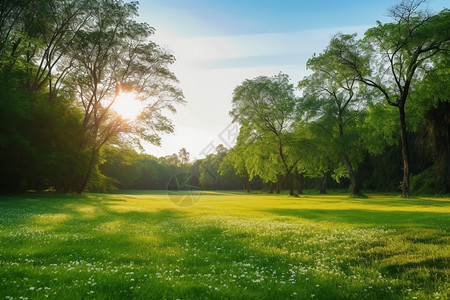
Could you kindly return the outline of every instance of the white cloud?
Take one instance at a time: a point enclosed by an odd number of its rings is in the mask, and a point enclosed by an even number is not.
[[[177,60],[188,64],[192,62],[219,59],[228,59],[232,58],[277,55],[296,54],[308,55],[312,53],[321,51],[325,46],[333,35],[339,32],[348,33],[363,33],[369,26],[359,26],[357,27],[350,27],[332,28],[309,30],[286,33],[276,33],[245,35],[226,36],[185,38],[164,29],[159,28],[155,36],[155,40],[160,44],[165,45],[175,53]]]

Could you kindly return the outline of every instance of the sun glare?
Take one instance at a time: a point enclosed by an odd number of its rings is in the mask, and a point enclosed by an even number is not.
[[[136,97],[135,93],[127,93],[121,92],[117,97],[114,104],[110,107],[125,119],[131,120],[136,119],[138,115],[142,112],[144,107],[142,103]]]

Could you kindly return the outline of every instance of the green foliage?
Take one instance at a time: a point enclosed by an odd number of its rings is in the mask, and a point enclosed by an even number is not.
[[[197,168],[199,179],[199,187],[206,189],[218,190],[231,189],[239,189],[242,187],[239,174],[234,174],[232,166],[229,165],[231,162],[230,158],[236,153],[234,148],[233,154],[221,144],[216,147],[216,153],[207,155],[205,158],[197,161]],[[191,172],[195,171],[191,167]]]
[[[95,166],[90,175],[90,177],[88,185],[86,186],[86,190],[92,192],[107,192],[116,191],[118,190],[117,185],[119,184],[118,181],[111,177],[109,177],[105,175],[100,171],[98,166]]]
[[[419,195],[435,194],[441,192],[436,185],[434,174],[435,170],[431,167],[416,175],[412,175],[411,180],[411,190],[414,194]]]
[[[450,25],[450,11],[445,9],[438,13],[433,15],[419,9],[423,1],[404,1],[392,8],[390,12],[394,22],[384,24],[380,22],[374,27],[366,31],[364,39],[359,41],[355,40],[355,35],[344,35],[340,34],[334,37],[329,48],[336,58],[335,62],[360,82],[372,88],[374,92],[390,105],[398,108],[399,124],[402,157],[404,169],[402,191],[403,196],[408,197],[411,165],[407,128],[408,113],[408,105],[414,98],[414,94],[425,74],[424,70],[429,70],[433,68],[433,60],[439,55],[448,51],[450,40],[450,35],[448,29]],[[373,148],[381,148],[377,146]]]
[[[292,173],[299,161],[292,133],[293,129],[292,125],[296,114],[296,104],[297,98],[294,93],[294,88],[287,75],[281,73],[272,77],[261,76],[251,80],[246,80],[234,90],[232,103],[233,107],[230,114],[241,126],[240,130],[242,137],[238,141],[246,151],[251,151],[245,157],[245,167],[251,181],[257,175],[265,182],[278,182],[279,177],[286,176],[289,183],[290,194],[293,195],[293,184]]]
[[[159,144],[159,132],[173,132],[173,126],[166,116],[166,112],[175,112],[175,104],[183,102],[183,94],[177,87],[177,78],[168,68],[176,59],[149,39],[154,31],[148,24],[136,22],[138,3],[115,0],[22,1],[2,1],[0,9],[0,157],[4,180],[0,187],[11,189],[45,189],[49,187],[68,192],[82,192],[87,185],[102,189],[112,184],[97,166],[102,162],[101,149],[106,144],[120,144],[124,140],[139,145],[139,138]],[[131,121],[124,120],[110,109],[119,91],[127,92],[136,91],[138,101],[145,103],[145,108],[138,119]]]
[[[398,113],[396,109],[384,102],[378,102],[378,103],[369,105],[366,116],[367,117],[361,120],[359,125],[362,130],[361,138],[364,145],[364,148],[372,154],[379,154],[384,152],[385,148],[389,146],[398,145],[400,140],[399,131]]]
[[[20,89],[20,82],[13,82],[21,77],[11,78],[9,74],[2,73],[9,79],[2,80],[2,92],[0,98],[0,116],[2,124],[0,132],[0,154],[2,183],[0,185],[3,189],[45,189],[52,186],[58,189],[63,189],[70,177],[72,165],[82,163],[77,143],[77,139],[82,133],[80,111],[73,107],[70,100],[59,98],[51,105],[47,100],[47,94],[43,92],[30,92]]]
[[[347,172],[338,167],[334,171],[334,179],[339,182],[340,177],[349,177],[352,183],[354,195],[360,194],[360,181],[355,174],[358,164],[362,159],[362,153],[363,149],[360,145],[361,128],[357,126],[365,116],[366,107],[371,103],[373,96],[368,90],[366,86],[359,81],[358,75],[340,64],[334,52],[333,40],[324,52],[308,60],[307,66],[313,73],[299,83],[299,87],[303,89],[303,97],[300,102],[299,109],[303,118],[316,125],[326,134],[321,136],[325,139],[331,139],[333,152],[327,159],[338,156],[346,168]]]
[[[232,103],[233,107],[230,114],[233,118],[243,126],[250,128],[260,134],[264,132],[271,132],[274,134],[288,129],[294,116],[296,99],[293,85],[289,83],[289,76],[281,73],[272,77],[261,76],[251,80],[246,80],[234,90]]]
[[[408,120],[408,124],[411,131],[418,132],[428,121],[427,114],[431,111],[438,108],[441,102],[450,102],[450,60],[449,56],[445,54],[433,56],[432,62],[432,66],[423,69],[424,75],[416,85],[417,87],[411,95],[411,101],[407,111],[409,117]]]

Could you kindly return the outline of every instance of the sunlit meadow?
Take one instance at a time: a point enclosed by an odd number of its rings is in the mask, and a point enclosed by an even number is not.
[[[290,197],[285,195],[247,194],[236,192],[203,192],[196,205],[184,208],[174,205],[165,193],[155,191],[115,194],[59,195],[31,194],[0,198],[0,299],[55,299],[72,298],[113,299],[117,298],[158,299],[215,299],[219,298],[262,299],[448,299],[450,286],[450,200],[446,198],[414,198],[406,199],[385,195],[371,195],[367,198],[351,198],[343,194]]]

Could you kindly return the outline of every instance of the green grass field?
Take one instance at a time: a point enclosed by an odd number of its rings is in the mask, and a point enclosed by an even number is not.
[[[291,197],[285,195],[247,194],[236,192],[203,192],[194,206],[180,207],[173,204],[165,192],[150,191],[116,194],[56,195],[29,194],[21,196],[0,196],[0,299],[59,299],[70,298],[115,299],[119,298],[156,299],[219,299],[224,298],[255,299],[450,299],[450,198],[417,198],[403,199],[395,196],[371,195],[367,198],[351,198],[344,194]]]

